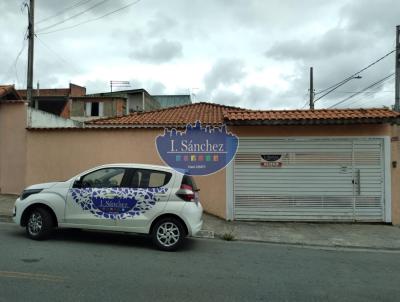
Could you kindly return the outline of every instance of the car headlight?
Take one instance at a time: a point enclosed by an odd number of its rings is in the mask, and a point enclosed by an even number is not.
[[[41,193],[40,192],[44,189],[28,189],[24,190],[21,194],[20,199],[23,200],[27,198],[29,196],[33,194]]]

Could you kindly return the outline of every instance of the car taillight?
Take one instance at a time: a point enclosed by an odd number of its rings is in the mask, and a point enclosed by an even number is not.
[[[189,185],[185,184],[181,184],[181,188],[180,186],[181,189],[185,189],[193,191],[193,187]]]
[[[195,194],[192,187],[193,186],[182,184],[180,189],[176,192],[176,195],[183,200],[188,202],[195,201]]]

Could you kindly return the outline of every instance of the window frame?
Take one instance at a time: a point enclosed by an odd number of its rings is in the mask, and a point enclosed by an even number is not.
[[[129,173],[128,171],[129,177],[127,178],[127,182],[126,184],[128,188],[137,189],[147,189],[160,188],[168,185],[171,181],[173,177],[173,173],[168,171],[154,169],[148,168],[143,168],[140,167],[136,168],[129,168]],[[155,186],[149,187],[151,186],[144,187],[140,186],[140,183],[138,187],[133,187],[132,184],[133,178],[136,171],[139,171],[149,171],[151,176],[151,172],[157,173],[164,174],[166,178],[165,177],[164,183],[160,186]]]
[[[104,188],[121,188],[126,187],[126,186],[129,182],[130,179],[129,168],[125,167],[121,167],[117,166],[119,167],[104,167],[99,169],[93,170],[85,174],[81,175],[74,181],[73,188],[99,188],[97,189]],[[83,186],[83,179],[87,176],[102,170],[106,170],[107,169],[122,169],[124,170],[124,174],[121,181],[120,185],[119,185],[115,187],[111,187],[101,186],[102,187],[97,186],[93,186],[89,187]]]

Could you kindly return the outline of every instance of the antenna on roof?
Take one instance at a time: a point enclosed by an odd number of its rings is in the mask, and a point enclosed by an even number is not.
[[[131,87],[130,82],[128,81],[121,81],[111,80],[110,83],[110,92],[113,92],[113,87],[121,88],[124,87]]]
[[[193,102],[194,104],[197,95],[196,95],[194,91],[197,90],[199,90],[199,88],[191,88],[190,91],[190,97],[193,98]]]

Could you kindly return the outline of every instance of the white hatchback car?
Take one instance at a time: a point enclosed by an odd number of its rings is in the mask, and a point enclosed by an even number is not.
[[[132,164],[112,164],[97,167],[84,172],[64,182],[57,182],[38,184],[26,188],[15,202],[13,218],[16,224],[26,227],[27,236],[36,240],[45,239],[55,227],[64,227],[150,234],[156,247],[162,250],[176,250],[183,242],[186,236],[193,236],[202,228],[202,214],[203,210],[198,198],[198,190],[194,181],[191,176],[180,174],[171,168],[163,166]]]

